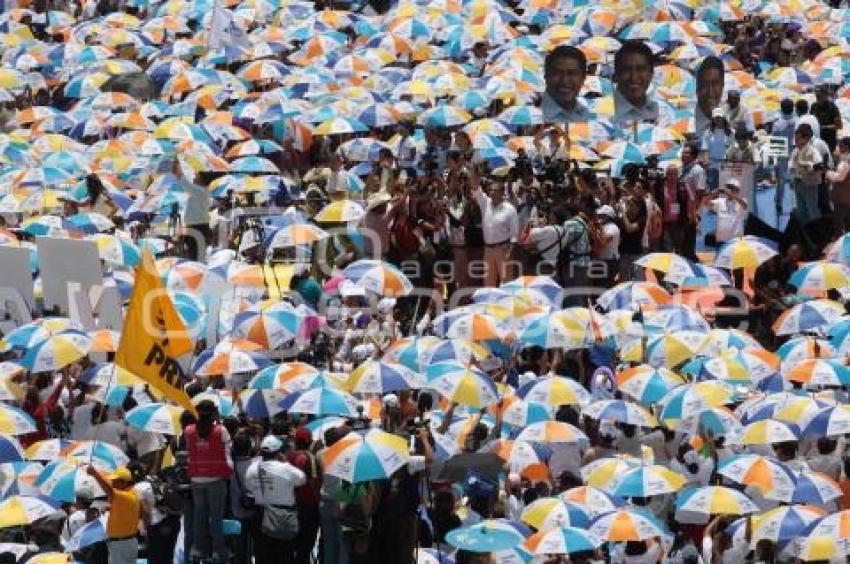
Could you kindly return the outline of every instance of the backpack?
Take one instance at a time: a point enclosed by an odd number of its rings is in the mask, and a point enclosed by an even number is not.
[[[566,241],[560,248],[556,261],[559,269],[572,262],[572,260],[578,257],[588,255],[581,253],[572,253],[572,246],[580,240],[582,236],[587,232],[589,237],[588,222],[582,217],[577,217],[578,221],[583,225],[584,231],[575,237]],[[564,233],[566,235],[566,229]]]
[[[149,476],[147,479],[150,484],[153,491],[155,502],[155,507],[166,515],[182,515],[184,511],[186,500],[179,490],[175,483],[163,480],[155,476]]]

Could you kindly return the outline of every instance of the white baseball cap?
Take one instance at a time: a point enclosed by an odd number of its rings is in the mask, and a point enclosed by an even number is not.
[[[283,446],[283,444],[281,440],[275,436],[269,435],[262,439],[260,448],[262,452],[271,453],[275,453],[280,451]]]

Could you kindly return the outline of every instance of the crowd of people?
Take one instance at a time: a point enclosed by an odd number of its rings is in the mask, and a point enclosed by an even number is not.
[[[36,302],[31,323],[3,303],[0,373],[0,562],[174,563],[680,563],[845,561],[850,554],[850,366],[850,133],[846,128],[850,8],[845,1],[571,2],[473,0],[468,2],[96,1],[6,0],[0,19],[0,246],[28,249]],[[62,238],[97,247],[104,287],[116,287],[123,316],[148,253],[195,350],[177,360],[191,406],[178,407],[161,388],[119,364],[115,351],[133,336],[102,327],[105,316],[44,309],[39,237]]]

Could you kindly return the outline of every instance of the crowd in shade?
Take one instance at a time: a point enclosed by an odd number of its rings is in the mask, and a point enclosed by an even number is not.
[[[847,562],[850,552],[850,108],[850,4],[845,0],[79,0],[0,0],[0,564],[314,564],[697,564]]]

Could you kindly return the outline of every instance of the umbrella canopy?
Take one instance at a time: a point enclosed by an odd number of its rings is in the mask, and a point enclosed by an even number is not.
[[[447,543],[460,549],[472,552],[488,553],[496,551],[513,549],[523,543],[525,537],[509,522],[502,520],[486,520],[475,525],[452,530],[446,536]]]
[[[739,454],[731,457],[720,463],[717,470],[719,474],[739,484],[757,487],[765,498],[789,502],[793,495],[796,480],[793,471],[786,465],[774,459],[754,454]]]
[[[683,476],[661,465],[652,465],[648,466],[642,466],[627,471],[615,478],[613,482],[604,488],[609,493],[622,497],[647,497],[675,492],[684,487],[687,482]]]
[[[40,519],[51,515],[60,510],[59,505],[48,498],[42,497],[13,495],[8,497],[0,502],[0,528],[4,528],[21,525],[28,525]]]
[[[593,520],[587,530],[593,536],[603,541],[615,542],[642,541],[652,537],[668,534],[666,528],[653,514],[635,509],[621,509],[616,511],[599,516]]]
[[[733,489],[721,486],[707,486],[705,487],[694,487],[684,490],[678,494],[675,505],[677,518],[702,519],[704,523],[710,515],[742,515],[757,512],[758,508],[746,495]]]
[[[406,441],[402,438],[379,430],[372,430],[365,433],[351,433],[321,453],[324,472],[352,483],[383,479],[387,479],[408,461],[408,449]]]
[[[559,526],[554,528],[537,533],[526,539],[523,545],[533,554],[549,555],[554,554],[569,554],[580,552],[594,551],[601,542],[594,536],[582,528]]]
[[[549,530],[555,527],[563,527],[570,526],[586,528],[590,521],[589,516],[580,505],[556,497],[536,499],[522,511],[521,520],[539,531]]]
[[[182,427],[179,421],[184,410],[175,406],[161,403],[149,403],[149,404],[135,407],[126,413],[125,420],[127,424],[140,430],[169,435],[179,435],[182,431]]]
[[[429,366],[426,371],[427,386],[434,389],[449,401],[476,408],[486,407],[498,402],[498,393],[490,376],[481,370],[455,362],[441,362]]]
[[[621,423],[643,427],[656,427],[658,423],[654,416],[646,409],[636,404],[619,400],[600,400],[590,404],[582,410],[584,414],[594,419],[616,421]]]

